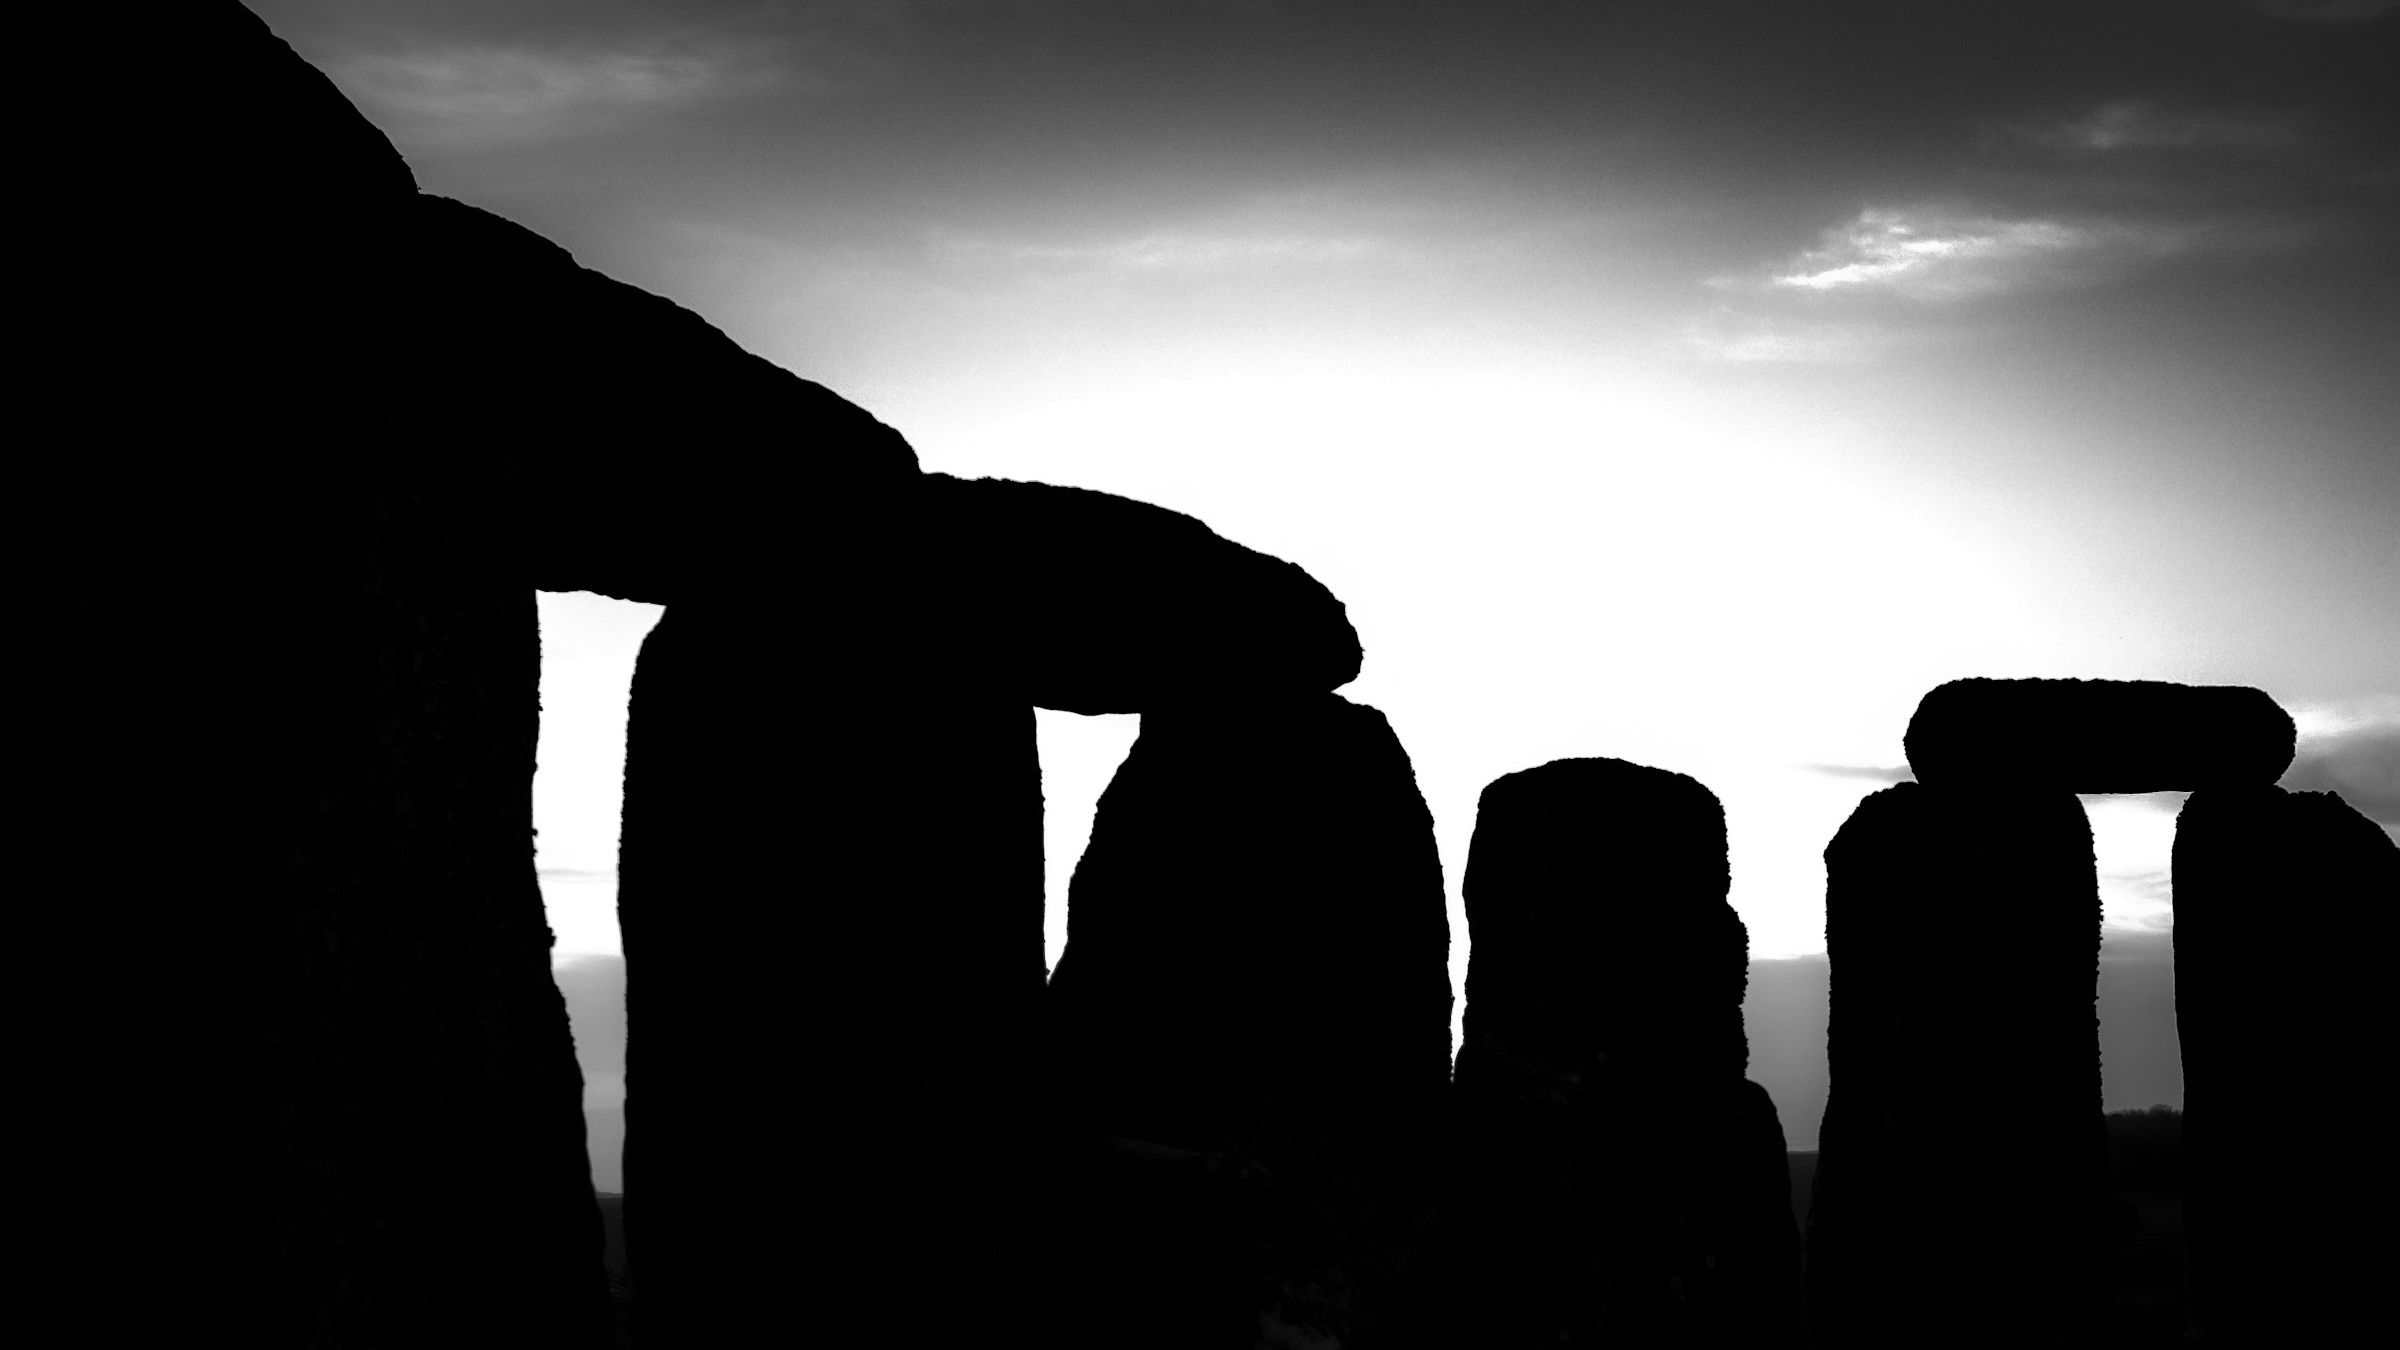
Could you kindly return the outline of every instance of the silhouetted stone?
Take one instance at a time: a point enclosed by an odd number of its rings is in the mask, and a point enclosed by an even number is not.
[[[993,690],[1038,706],[1086,713],[1135,712],[1174,705],[1331,690],[1357,677],[1362,660],[1358,640],[1338,600],[1298,566],[1224,540],[1189,515],[1085,489],[994,479],[965,480],[928,474],[923,499],[925,538],[943,562],[933,590],[961,653],[973,659]]]
[[[2356,1141],[2329,1135],[2328,1085],[2352,1083],[2377,1054],[2389,1010],[2385,969],[2393,935],[2392,903],[2400,894],[2400,851],[2388,835],[2333,794],[2254,787],[2197,791],[2178,815],[2173,854],[2175,1003],[2185,1082],[2182,1152],[2191,1292],[2207,1346],[2341,1345],[2379,1318],[2385,1301],[2387,1227],[2395,1199],[2389,1168],[2377,1158],[2362,1159]]]
[[[910,528],[887,513],[889,503],[922,491],[913,451],[898,433],[839,396],[744,350],[689,310],[579,266],[562,248],[493,214],[441,197],[412,201],[404,219],[410,317],[435,332],[410,356],[411,398],[384,413],[411,440],[471,443],[512,462],[540,503],[521,517],[536,587],[590,591],[662,605],[746,587],[797,598],[841,589],[881,593],[892,584],[893,531]]]
[[[1273,1320],[1361,1350],[1414,1343],[1428,1334],[1435,1243],[1437,1110],[1449,1069],[1447,926],[1438,854],[1408,760],[1379,712],[1329,695],[1145,712],[1141,736],[1099,803],[1090,844],[1073,878],[1068,943],[1048,989],[1071,1196],[1057,1310],[1070,1344],[1249,1346]],[[1147,1187],[1182,1199],[1127,1207],[1127,1187]],[[1153,1160],[1190,1154],[1199,1160],[1180,1169]]]
[[[2189,790],[2206,785],[2272,784],[2292,763],[2295,747],[2295,724],[2271,698],[2257,689],[2235,686],[2192,686],[2146,681],[2022,679],[1966,679],[1943,684],[1925,695],[1908,725],[1904,743],[1908,761],[1920,782],[1990,791],[2006,785],[2088,794]]]
[[[1008,1300],[1028,1295],[1032,1144],[1025,1095],[1043,975],[1041,801],[1031,708],[978,697],[970,681],[937,688],[911,676],[921,654],[904,590],[826,599],[805,635],[761,625],[759,608],[738,599],[673,605],[645,642],[636,670],[630,721],[619,907],[628,968],[626,1235],[645,1345],[700,1348],[815,1336],[834,1344],[970,1344],[1013,1321]],[[882,656],[842,672],[823,652]]]
[[[1463,890],[1475,943],[1465,1021],[1467,1044],[1558,1072],[1574,1072],[1600,1061],[1671,1074],[1739,1077],[1747,1067],[1740,1006],[1747,977],[1746,930],[1726,901],[1730,882],[1723,810],[1711,791],[1687,775],[1611,759],[1569,759],[1502,776],[1482,792]]]
[[[1976,794],[1905,783],[1867,796],[1827,848],[1827,940],[1830,963],[1829,1085],[1807,1242],[1809,1300],[1816,1344],[1829,1350],[1863,1347],[2089,1345],[2103,1332],[2106,1160],[2096,1016],[2099,914],[2091,837],[2080,803],[2067,793]]]
[[[73,6],[71,42],[27,48],[74,76],[67,131],[36,137],[58,151],[25,324],[39,334],[29,421],[61,436],[24,489],[70,562],[67,622],[30,645],[62,656],[59,696],[38,703],[61,734],[30,777],[54,814],[28,832],[57,871],[26,886],[9,992],[48,1019],[13,1083],[30,1136],[9,1192],[30,1331],[94,1345],[600,1346],[608,1337],[599,1221],[582,1144],[580,1087],[531,858],[538,652],[521,469],[465,434],[398,435],[395,424],[441,397],[424,379],[452,319],[414,308],[406,222],[416,200],[407,166],[334,89],[238,5],[193,2],[113,12]]]
[[[1478,1347],[1779,1344],[1799,1323],[1798,1238],[1790,1208],[1783,1133],[1764,1091],[1746,1081],[1742,1010],[1747,934],[1729,905],[1725,818],[1713,794],[1688,776],[1612,759],[1562,760],[1499,778],[1482,793],[1464,888],[1474,943],[1453,1108],[1456,1121],[1444,1235],[1453,1340]]]

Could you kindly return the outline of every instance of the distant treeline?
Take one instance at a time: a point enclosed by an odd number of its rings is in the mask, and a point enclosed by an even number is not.
[[[2171,1191],[2181,1189],[2181,1110],[2162,1104],[2145,1108],[2107,1113],[2106,1121],[2112,1184],[2117,1191]]]

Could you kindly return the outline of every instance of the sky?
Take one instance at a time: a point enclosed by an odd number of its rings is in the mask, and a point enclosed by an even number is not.
[[[1823,846],[1862,795],[1904,775],[1899,736],[1922,693],[1957,676],[2071,676],[2258,685],[2296,714],[2304,739],[2291,784],[2337,788],[2391,830],[2400,817],[2400,79],[2400,5],[2379,0],[1517,4],[1243,0],[908,0],[736,3],[533,0],[256,0],[252,7],[392,137],[424,186],[531,226],[598,270],[679,301],[760,354],[859,403],[908,437],[928,470],[1096,487],[1193,514],[1230,539],[1302,564],[1345,601],[1367,655],[1346,695],[1384,710],[1414,760],[1452,887],[1454,975],[1472,950],[1456,893],[1480,789],[1497,775],[1566,756],[1608,755],[1693,774],[1727,806],[1737,907],[1768,975],[1753,982],[1753,1044],[1806,1056],[1806,994],[1762,1004],[1823,950]],[[540,855],[562,962],[609,958],[623,675],[651,611],[587,596],[546,596]],[[2180,1097],[2163,981],[2173,795],[2090,800],[2104,891],[2112,1107]],[[1134,720],[1042,713],[1055,959],[1067,875]],[[1809,1107],[1777,1086],[1789,1135],[1814,1138]]]

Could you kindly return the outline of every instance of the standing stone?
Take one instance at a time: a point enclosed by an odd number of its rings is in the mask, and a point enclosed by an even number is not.
[[[26,442],[34,557],[62,560],[67,576],[19,646],[55,685],[32,697],[30,868],[12,876],[8,1041],[12,1337],[18,1344],[596,1348],[609,1336],[600,1222],[584,1148],[580,1082],[534,870],[532,807],[539,653],[522,481],[505,455],[423,412],[439,393],[425,366],[441,335],[413,305],[402,223],[417,187],[395,150],[335,89],[238,3],[195,1],[114,12],[67,6],[25,47],[33,103],[82,110],[33,149],[32,194],[73,208],[28,225],[44,264],[23,276],[26,424],[59,431]]]
[[[2392,903],[2400,894],[2400,851],[2386,833],[2335,795],[2255,787],[2196,791],[2178,815],[2173,857],[2176,1012],[2186,1087],[2183,1140],[2189,1270],[2195,1312],[2208,1346],[2333,1345],[2347,1341],[2381,1309],[2387,1239],[2381,1229],[2395,1202],[2389,1169],[2349,1132],[2367,1127],[2350,1112],[2386,1021]]]
[[[1754,1346],[1791,1333],[1798,1320],[1798,1251],[1782,1132],[1763,1090],[1747,1082],[1741,1007],[1747,969],[1745,929],[1731,908],[1724,815],[1712,793],[1690,777],[1614,759],[1564,760],[1499,778],[1482,794],[1464,888],[1474,944],[1454,1107],[1456,1120],[1445,1236],[1453,1340],[1470,1346]]]
[[[1032,711],[941,682],[916,662],[904,584],[860,578],[826,590],[800,634],[774,621],[774,599],[672,605],[643,646],[632,691],[620,904],[628,977],[626,1194],[628,1258],[644,1350],[680,1350],[797,1340],[848,1345],[969,1345],[1023,1324],[1032,1184],[1025,1075],[1043,978],[1041,803]]]
[[[1449,1009],[1445,899],[1431,823],[1405,754],[1380,713],[1328,694],[1145,712],[1141,735],[1098,805],[1091,842],[1073,878],[1067,946],[1048,989],[1070,1188],[1057,1309],[1068,1344],[1243,1347],[1277,1335],[1365,1350],[1419,1343],[1429,1332],[1437,1202],[1435,1113],[1448,1075]]]
[[[2099,911],[2091,834],[2080,803],[2067,792],[1984,794],[1905,783],[1867,796],[1827,848],[1827,940],[1831,974],[1828,1092],[1808,1236],[1809,1299],[1816,1342],[1822,1348],[2087,1346],[2097,1341],[2105,1314],[2100,1214],[2107,1187],[2096,1011]]]

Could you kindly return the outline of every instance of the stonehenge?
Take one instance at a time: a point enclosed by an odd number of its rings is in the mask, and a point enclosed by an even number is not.
[[[1869,796],[1828,849],[1834,1072],[1802,1310],[1780,1122],[1746,1071],[1743,928],[1730,909],[1723,811],[1694,779],[1616,760],[1564,760],[1501,778],[1485,792],[1464,883],[1476,949],[1455,1075],[1443,867],[1407,751],[1381,712],[1342,694],[1364,659],[1342,602],[1304,571],[1165,508],[1071,487],[934,474],[874,415],[493,213],[433,195],[334,87],[235,3],[154,6],[138,42],[76,17],[121,63],[122,94],[82,113],[121,155],[61,165],[33,291],[37,398],[71,444],[30,458],[70,600],[36,615],[32,654],[67,653],[39,694],[34,878],[12,944],[23,1301],[95,1344],[603,1349],[613,1343],[575,1064],[533,865],[540,648],[532,592],[581,589],[668,605],[635,674],[620,875],[629,1005],[627,1235],[644,1350],[782,1341],[950,1346],[1033,1334],[1063,1344],[1405,1346],[1897,1344],[1965,1299],[1992,1321],[1941,1343],[2082,1344],[2094,1321],[2098,1121],[2091,840],[2074,793],[2188,789],[2175,857],[2196,1298],[2217,1344],[2360,1320],[2367,1256],[2324,1239],[2385,1194],[2307,1178],[2301,1088],[2351,1079],[2374,985],[2361,942],[2329,980],[2302,917],[2315,905],[2385,917],[2400,872],[2390,840],[2335,797],[2273,787],[2293,756],[2292,721],[2259,691],[2075,681],[1961,681],[1928,694],[1905,744],[1920,781]],[[1038,707],[1143,718],[1070,889],[1067,955],[1045,979]],[[1921,1223],[1956,1206],[1983,1225],[1929,1244]]]
[[[1487,1346],[1754,1345],[1784,1343],[1799,1327],[1799,1263],[1783,1133],[1764,1090],[1747,1081],[1742,999],[1747,967],[1747,933],[1726,900],[1729,878],[1724,812],[1707,788],[1685,775],[1612,759],[1561,760],[1498,778],[1482,792],[1464,885],[1473,948],[1463,1042],[1457,1064],[1445,1238],[1455,1343]]]

